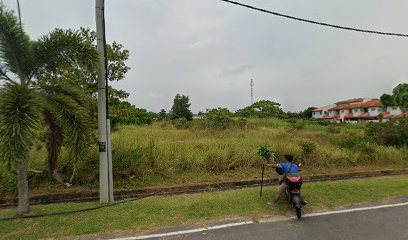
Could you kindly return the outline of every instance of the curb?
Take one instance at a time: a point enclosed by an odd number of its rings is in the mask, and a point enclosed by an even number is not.
[[[192,185],[187,185],[167,187],[161,187],[157,188],[151,187],[138,189],[124,190],[118,190],[114,192],[115,196],[115,200],[120,200],[134,198],[145,197],[151,195],[176,195],[193,193],[219,190],[226,190],[255,187],[260,186],[261,182],[260,178],[255,180],[250,180],[216,183]],[[308,182],[331,181],[375,177],[399,175],[408,174],[408,168],[402,169],[392,169],[362,172],[331,174],[303,176],[303,181]],[[33,205],[57,203],[76,202],[90,202],[99,200],[99,191],[83,191],[81,192],[37,195],[30,197],[30,204]],[[7,208],[17,206],[17,198],[6,198],[4,199],[0,199],[0,208]],[[278,183],[278,178],[263,179],[265,185]]]

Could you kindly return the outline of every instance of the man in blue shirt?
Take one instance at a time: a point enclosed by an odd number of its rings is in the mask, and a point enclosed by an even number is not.
[[[286,161],[286,162],[283,163],[271,164],[264,162],[265,166],[276,169],[279,175],[285,175],[289,173],[298,173],[299,171],[298,167],[296,164],[292,163],[293,159],[293,156],[288,154],[284,156]],[[272,202],[268,201],[268,205],[272,205],[273,206],[277,204],[281,197],[282,193],[285,193],[287,186],[287,181],[280,177],[280,185],[278,189]],[[301,196],[302,204],[306,205],[306,202]]]

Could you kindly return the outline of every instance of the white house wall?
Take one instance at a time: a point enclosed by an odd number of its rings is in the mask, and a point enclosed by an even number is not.
[[[402,113],[402,112],[399,107],[387,107],[387,113],[388,111],[390,115],[398,115]]]

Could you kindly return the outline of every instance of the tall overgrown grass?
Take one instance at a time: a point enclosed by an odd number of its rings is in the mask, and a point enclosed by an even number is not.
[[[257,153],[260,146],[268,146],[277,154],[280,162],[284,155],[289,153],[295,156],[296,160],[304,163],[304,171],[315,169],[341,169],[366,166],[382,168],[387,167],[408,167],[408,152],[407,147],[396,148],[396,147],[379,145],[368,138],[365,132],[365,125],[361,124],[353,125],[344,125],[322,124],[316,121],[265,119],[234,119],[233,126],[222,131],[207,128],[204,120],[189,122],[189,127],[177,128],[171,123],[157,122],[152,125],[144,126],[119,126],[112,136],[113,168],[116,186],[145,186],[161,184],[171,180],[183,179],[183,183],[209,181],[227,178],[236,180],[249,175],[247,173],[257,172],[263,163]],[[93,187],[98,185],[99,164],[97,147],[95,143],[76,167],[75,184]],[[31,154],[31,167],[44,173],[30,173],[30,181],[32,187],[39,186],[44,182],[52,182],[51,178],[47,177],[45,148],[36,147]],[[70,176],[72,169],[67,152],[63,149],[59,162],[61,172],[66,176]],[[0,193],[15,184],[12,174],[7,174],[0,170]]]

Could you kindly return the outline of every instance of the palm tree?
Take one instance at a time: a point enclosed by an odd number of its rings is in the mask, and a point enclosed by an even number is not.
[[[69,30],[56,30],[36,41],[32,41],[24,31],[13,13],[0,4],[0,80],[4,81],[0,88],[0,162],[12,169],[17,169],[18,183],[18,215],[29,214],[28,181],[27,177],[28,165],[28,154],[42,124],[46,124],[49,131],[49,142],[47,147],[51,155],[57,155],[64,141],[70,150],[71,159],[80,160],[90,141],[91,122],[86,105],[87,101],[79,90],[61,82],[39,82],[36,77],[45,72],[57,72],[62,68],[73,67],[87,69],[95,68],[97,60],[97,50],[82,38],[78,32]]]

